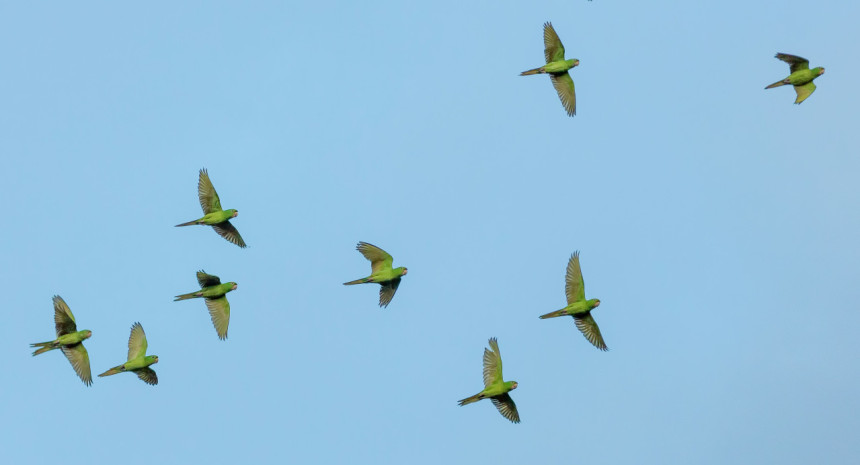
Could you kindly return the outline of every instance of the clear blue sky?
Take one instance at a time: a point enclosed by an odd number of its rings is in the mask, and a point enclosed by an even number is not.
[[[523,2],[258,2],[253,6],[231,2],[7,2],[0,6],[0,154],[0,194],[4,207],[0,272],[5,294],[0,445],[7,464],[48,464],[72,455],[76,463],[367,463],[850,464],[860,456],[860,289],[858,285],[860,188],[857,2],[636,2],[568,0]],[[94,375],[124,361],[130,325],[140,320],[146,331],[160,381],[154,388],[125,373],[84,387],[60,352],[31,357],[29,343],[53,338],[51,297],[61,294],[92,337],[87,343]],[[564,306],[564,269],[572,251],[580,250],[587,295],[603,300],[595,315],[611,351],[594,350],[568,319],[541,321],[537,316]],[[481,390],[481,352],[490,336],[497,336],[523,423],[511,425],[487,401],[459,408],[455,401]],[[577,117],[567,118],[546,76],[517,76],[543,61],[542,23],[552,21],[571,57],[576,57]],[[240,250],[203,227],[176,229],[172,225],[198,217],[197,171],[206,166],[226,208],[241,210],[235,223],[250,247]],[[360,239],[381,246],[410,271],[388,309],[377,308],[377,286],[344,287],[341,283],[368,274],[369,264],[353,247]],[[228,341],[218,341],[202,301],[172,302],[173,296],[194,290],[199,268],[236,283]],[[795,53],[828,68],[815,93],[799,107],[791,88],[763,89],[789,73],[775,52]]]

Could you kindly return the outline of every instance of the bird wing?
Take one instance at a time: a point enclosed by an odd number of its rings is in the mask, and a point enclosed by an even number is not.
[[[55,317],[54,315],[56,333],[58,337],[67,334],[72,333],[77,331],[74,317],[70,309],[63,299],[56,294],[53,298],[55,313]]]
[[[147,348],[147,342],[144,330],[139,322],[137,322],[132,326],[128,344],[128,360],[130,361],[139,357],[145,356]]]
[[[563,74],[549,74],[554,87],[568,115],[573,117],[576,113],[576,103],[575,88],[573,80],[568,72],[564,72]]]
[[[380,307],[387,307],[393,298],[399,285],[401,281],[401,277],[398,277],[386,282],[381,283],[380,294],[380,298],[379,303]]]
[[[200,170],[198,186],[198,197],[204,214],[208,214],[214,212],[221,211],[222,209],[218,195],[208,175],[208,172],[205,168]]]
[[[219,338],[223,340],[227,338],[227,334],[230,315],[230,306],[226,296],[214,299],[205,298],[205,302],[210,314],[211,319]]]
[[[393,261],[393,257],[382,249],[366,242],[359,242],[356,248],[365,258],[371,261],[372,273],[376,273],[384,267],[391,268]]]
[[[575,315],[574,317],[575,325],[581,332],[589,342],[599,349],[606,351],[607,347],[603,339],[598,326],[596,322],[593,318],[590,312],[583,315]]]
[[[514,402],[508,393],[490,398],[493,404],[504,417],[514,423],[519,423],[520,420],[516,406]]]
[[[489,344],[492,350],[484,348],[483,363],[483,379],[485,387],[488,387],[497,382],[503,382],[502,369],[502,362],[497,340],[496,338],[489,338]]]
[[[565,291],[568,305],[580,301],[585,300],[584,284],[579,261],[579,251],[575,251],[571,256],[568,263],[565,280]]]
[[[790,66],[790,72],[793,73],[799,70],[809,69],[809,62],[807,59],[794,55],[781,53],[777,53],[775,57],[782,61],[787,62]]]
[[[202,288],[213,286],[221,284],[220,278],[214,275],[210,275],[206,273],[202,270],[197,272],[197,279],[200,286]]]
[[[143,381],[148,384],[153,385],[158,385],[158,379],[155,371],[148,367],[145,367],[140,369],[134,370],[138,377]]]
[[[799,86],[794,86],[797,96],[795,104],[799,104],[807,98],[815,91],[816,87],[814,83],[811,81],[806,84]]]
[[[63,346],[62,350],[64,354],[81,380],[88,386],[92,384],[92,378],[89,358],[87,350],[82,343],[79,343],[71,346]]]
[[[565,52],[564,47],[552,25],[550,22],[545,22],[544,27],[545,59],[547,63],[564,60],[564,54]]]
[[[216,232],[216,233],[230,242],[242,248],[246,248],[246,245],[236,228],[228,220],[221,223],[211,225]]]

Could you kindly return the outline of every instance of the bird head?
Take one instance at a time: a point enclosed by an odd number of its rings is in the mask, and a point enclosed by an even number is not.
[[[403,267],[402,269],[401,276],[406,275],[408,271],[406,267]]]
[[[580,60],[578,59],[573,59],[573,67],[575,67],[579,65],[580,64]]]
[[[513,390],[517,388],[518,387],[518,383],[515,381],[513,381],[511,385],[511,390]]]
[[[92,331],[90,330],[84,330],[84,339],[90,338],[92,334]]]
[[[601,303],[599,299],[595,299],[594,302],[594,308],[597,308],[600,304]]]
[[[825,68],[821,67],[819,67],[818,70],[818,75],[820,75],[824,74],[825,70]]]
[[[237,283],[233,282],[231,283],[232,285],[231,290],[236,290],[237,288]]]
[[[152,364],[158,363],[159,359],[157,355],[154,355],[146,357],[152,360]]]
[[[231,217],[237,217],[238,215],[238,210],[233,209],[232,212]]]

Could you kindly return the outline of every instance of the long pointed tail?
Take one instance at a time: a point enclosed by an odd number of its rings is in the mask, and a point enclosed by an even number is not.
[[[569,315],[565,309],[560,309],[562,310],[559,310],[542,315],[538,318],[543,319],[551,318]]]
[[[175,297],[174,301],[178,301],[190,299],[198,297],[200,297],[200,292],[198,291],[199,292],[194,292],[180,295],[176,296]]]
[[[49,342],[34,343],[30,344],[30,347],[41,347],[32,353],[33,356],[35,356],[57,348],[53,346],[53,341],[47,341]]]
[[[786,80],[782,80],[774,83],[764,88],[767,89],[768,89],[777,87],[782,86],[787,84]]]
[[[481,393],[480,393],[464,399],[458,401],[458,405],[462,406],[465,405],[476,402],[482,399],[483,399]]]
[[[365,283],[370,282],[369,278],[361,278],[356,280],[344,283],[342,284],[347,285],[352,285]]]
[[[539,74],[547,73],[546,72],[544,67],[541,67],[537,68],[521,72],[520,76]]]
[[[103,377],[112,375],[123,372],[122,371],[122,365],[120,365],[112,368],[103,373],[98,375],[99,377]]]
[[[199,224],[199,220],[193,220],[188,222],[176,225],[174,226],[179,227],[180,227]]]

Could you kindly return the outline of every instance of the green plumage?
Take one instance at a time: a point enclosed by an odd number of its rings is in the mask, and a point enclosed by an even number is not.
[[[246,247],[246,245],[236,228],[230,223],[229,219],[238,216],[238,211],[234,209],[222,210],[219,197],[209,177],[206,168],[200,170],[199,174],[198,189],[198,195],[200,204],[205,215],[199,219],[176,225],[178,227],[194,225],[206,225],[211,226],[220,236],[242,248]]]
[[[607,347],[596,322],[590,312],[601,304],[599,299],[585,299],[584,285],[579,260],[579,252],[575,251],[570,258],[567,268],[565,280],[565,291],[568,305],[562,309],[542,315],[541,319],[551,318],[569,315],[573,317],[576,326],[582,333],[588,341],[598,348],[605,351]]]
[[[407,268],[403,267],[393,268],[393,257],[382,249],[371,244],[363,242],[359,242],[356,248],[365,258],[371,262],[372,272],[370,276],[344,283],[344,285],[351,285],[367,283],[376,283],[381,285],[379,307],[387,307],[393,298],[401,281],[401,277],[407,275]]]
[[[544,23],[545,65],[523,72],[519,75],[549,74],[553,85],[568,115],[573,117],[576,113],[576,99],[574,82],[568,71],[579,65],[580,61],[576,59],[564,59],[565,50],[563,45],[550,22]]]
[[[238,288],[236,282],[221,283],[220,278],[216,276],[207,274],[203,270],[197,271],[197,280],[202,290],[176,296],[174,301],[186,300],[196,298],[204,298],[213,324],[220,340],[226,340],[230,315],[230,305],[225,294]]]
[[[483,380],[485,388],[477,394],[458,401],[458,405],[463,406],[486,398],[490,399],[501,415],[514,423],[519,423],[520,419],[516,405],[508,393],[519,386],[516,381],[503,381],[502,362],[500,352],[496,338],[490,338],[489,343],[491,350],[485,348],[483,358]]]
[[[809,70],[809,61],[804,58],[793,55],[781,53],[777,53],[774,57],[789,64],[791,75],[764,88],[767,89],[778,87],[785,85],[792,85],[796,92],[797,96],[794,104],[800,104],[806,99],[815,91],[816,87],[813,80],[825,73],[824,67],[817,67]]]
[[[57,338],[52,341],[33,343],[30,347],[39,347],[31,354],[35,356],[56,349],[61,349],[64,354],[81,380],[89,387],[92,383],[91,369],[88,353],[82,342],[93,334],[90,330],[77,331],[75,319],[69,307],[59,295],[53,296],[55,328]]]
[[[141,324],[137,322],[132,326],[128,344],[128,350],[127,361],[121,365],[114,367],[99,375],[101,377],[108,376],[124,372],[133,372],[144,382],[151,385],[158,385],[158,379],[155,371],[149,366],[159,362],[158,356],[152,355],[146,356],[147,344],[147,339]]]

